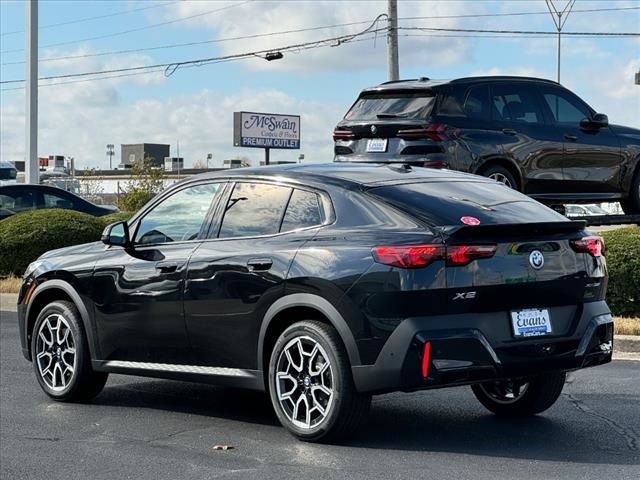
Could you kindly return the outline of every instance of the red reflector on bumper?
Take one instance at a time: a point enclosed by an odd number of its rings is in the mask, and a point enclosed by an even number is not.
[[[430,360],[430,356],[431,344],[428,340],[424,345],[423,350],[422,363],[421,368],[422,366],[422,374],[423,378],[427,379],[429,372]]]

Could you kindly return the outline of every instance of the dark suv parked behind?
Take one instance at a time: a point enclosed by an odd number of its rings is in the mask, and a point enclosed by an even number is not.
[[[541,201],[557,203],[620,201],[626,213],[640,213],[640,130],[609,124],[606,115],[598,113],[570,91],[553,81],[520,77],[471,77],[447,81],[436,81],[425,78],[387,83],[364,90],[334,131],[335,161],[358,162],[400,162],[423,166],[447,168],[483,175],[504,183]]]

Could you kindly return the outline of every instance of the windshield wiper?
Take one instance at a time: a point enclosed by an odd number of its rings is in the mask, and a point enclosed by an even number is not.
[[[406,118],[407,116],[406,114],[402,114],[384,113],[379,113],[376,115],[378,119],[379,118],[383,119],[384,118]]]

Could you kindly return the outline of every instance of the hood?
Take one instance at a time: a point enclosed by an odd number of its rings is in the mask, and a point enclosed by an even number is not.
[[[66,258],[73,255],[85,254],[91,251],[102,250],[104,246],[103,242],[98,241],[84,244],[67,247],[51,250],[46,252],[37,259],[40,260],[49,260],[60,257],[64,257]]]
[[[622,135],[626,137],[635,139],[640,141],[640,129],[635,128],[631,127],[613,124],[610,124],[610,129],[618,135]]]

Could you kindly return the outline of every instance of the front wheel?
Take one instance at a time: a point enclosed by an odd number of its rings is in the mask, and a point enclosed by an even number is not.
[[[628,198],[622,201],[621,202],[621,206],[624,212],[629,215],[634,214],[640,214],[640,166],[639,169],[636,173],[632,182],[630,189]]]
[[[49,304],[40,312],[36,320],[32,336],[32,346],[33,364],[37,380],[44,392],[52,398],[59,401],[89,401],[99,393],[105,385],[108,374],[92,370],[88,346],[80,316],[74,304],[66,301],[57,301]]]
[[[301,440],[315,442],[335,442],[350,436],[357,428],[366,415],[370,406],[371,397],[357,392],[354,386],[349,359],[340,337],[333,327],[318,321],[302,321],[287,328],[278,339],[271,354],[268,377],[270,397],[279,420],[286,429]]]
[[[525,380],[504,380],[479,384],[472,386],[473,393],[483,406],[493,413],[503,416],[528,416],[540,413],[551,407],[560,396],[565,382],[566,374],[560,371],[547,373],[541,376]]]

